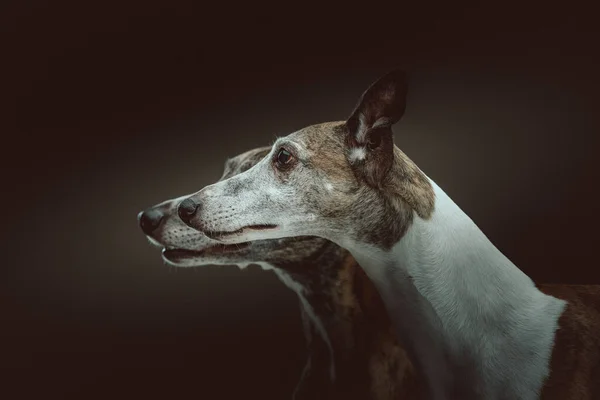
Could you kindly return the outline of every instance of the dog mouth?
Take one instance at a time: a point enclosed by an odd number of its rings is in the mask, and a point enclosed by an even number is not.
[[[200,250],[192,250],[176,248],[163,248],[162,253],[163,257],[168,261],[175,263],[185,260],[201,258],[213,255],[217,256],[226,254],[239,252],[246,249],[250,246],[250,242],[243,242],[245,243],[229,244],[231,245],[222,244],[218,244],[207,247]]]
[[[258,225],[250,225],[246,226],[234,231],[207,231],[203,232],[208,238],[215,240],[221,240],[228,237],[237,235],[245,233],[251,231],[260,231],[276,229],[279,226],[272,224],[260,224]]]

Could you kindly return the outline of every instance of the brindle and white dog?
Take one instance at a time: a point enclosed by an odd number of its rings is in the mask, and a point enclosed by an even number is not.
[[[418,386],[412,365],[402,348],[398,345],[382,302],[374,287],[349,252],[322,238],[306,237],[259,241],[237,245],[222,245],[184,224],[176,213],[181,198],[163,202],[139,214],[139,222],[150,242],[163,248],[163,259],[170,265],[180,267],[195,267],[205,265],[236,265],[243,268],[253,263],[275,273],[283,283],[298,295],[309,355],[304,371],[293,395],[294,399],[394,400],[417,398]],[[246,152],[227,161],[222,179],[226,179],[248,169],[270,152],[270,146]]]
[[[463,211],[393,143],[392,126],[404,115],[407,84],[404,72],[394,71],[375,82],[364,94],[348,120],[310,126],[277,140],[268,155],[245,172],[212,184],[180,202],[178,214],[187,225],[224,244],[303,236],[316,236],[327,239],[350,251],[377,289],[385,305],[396,333],[421,376],[425,377],[428,397],[435,399],[538,399],[545,384],[559,387],[543,395],[550,396],[559,393],[561,377],[553,374],[548,383],[551,359],[581,385],[563,390],[582,391],[582,396],[591,396],[592,382],[598,382],[598,352],[600,331],[597,311],[578,308],[580,303],[561,300],[559,295],[548,295],[539,290],[531,280],[498,250]],[[560,332],[576,327],[573,340]],[[577,353],[581,360],[572,363],[572,353]]]

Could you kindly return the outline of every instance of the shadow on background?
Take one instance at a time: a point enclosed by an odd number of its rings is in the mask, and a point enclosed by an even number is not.
[[[536,280],[546,282],[600,283],[597,258],[597,121],[598,63],[591,9],[501,5],[503,9],[415,6],[383,13],[392,19],[382,20],[382,10],[331,11],[326,8],[293,10],[221,9],[216,5],[124,1],[100,5],[42,1],[6,3],[1,20],[8,68],[3,92],[8,100],[3,163],[3,256],[1,297],[1,378],[16,389],[13,399],[52,394],[59,398],[154,398],[191,396],[289,398],[306,358],[296,298],[272,274],[253,268],[241,272],[234,268],[171,269],[162,264],[158,252],[146,242],[136,223],[136,214],[145,207],[196,190],[220,177],[224,159],[313,123],[347,118],[362,91],[378,76],[399,65],[411,71],[407,116],[395,128],[397,144],[432,178],[447,191],[509,258]]]

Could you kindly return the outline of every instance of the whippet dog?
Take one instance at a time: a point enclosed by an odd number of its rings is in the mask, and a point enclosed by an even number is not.
[[[181,198],[163,202],[139,214],[140,225],[150,242],[162,248],[163,259],[169,265],[179,267],[195,267],[205,265],[236,265],[242,268],[255,263],[266,270],[272,270],[284,284],[298,295],[309,357],[292,398],[312,400],[325,399],[397,400],[418,398],[419,384],[410,361],[396,340],[383,304],[374,287],[349,252],[322,238],[306,237],[259,241],[244,244],[222,245],[184,224],[176,213]],[[222,179],[237,175],[251,167],[270,152],[270,146],[246,152],[227,161]]]
[[[569,318],[576,318],[575,304],[541,292],[531,280],[494,246],[476,225],[433,180],[426,175],[394,144],[392,127],[404,115],[407,81],[403,71],[393,71],[378,80],[366,90],[348,120],[313,125],[278,139],[264,158],[246,171],[206,187],[182,201],[178,209],[179,216],[187,225],[224,244],[303,236],[317,236],[332,241],[352,254],[379,292],[398,337],[420,375],[426,378],[427,397],[435,399],[535,399],[539,397],[550,372],[550,361],[564,356],[559,328],[569,328]],[[586,362],[570,366],[574,374],[592,379],[592,369],[598,376],[599,314],[585,313],[588,320],[580,323],[582,344],[575,350]]]

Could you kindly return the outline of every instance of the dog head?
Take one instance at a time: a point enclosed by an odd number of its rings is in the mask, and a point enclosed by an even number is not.
[[[202,233],[186,225],[178,216],[179,204],[189,196],[184,196],[179,198],[166,201],[141,212],[138,216],[140,226],[150,242],[163,249],[162,255],[164,260],[170,265],[182,267],[193,267],[203,265],[230,265],[235,264],[242,266],[254,263],[266,262],[276,264],[292,263],[308,259],[314,254],[322,251],[323,247],[329,245],[326,240],[315,237],[308,237],[290,238],[279,240],[261,240],[249,243],[224,244],[211,239]],[[254,149],[227,160],[221,181],[227,179],[248,170],[263,158],[271,151],[270,146]]]
[[[308,235],[326,238],[344,247],[350,241],[365,243],[388,249],[401,238],[415,215],[425,219],[431,215],[434,205],[433,189],[427,177],[393,143],[392,125],[399,121],[404,113],[407,88],[405,73],[394,71],[379,79],[365,91],[347,121],[324,123],[307,127],[277,140],[270,151],[253,167],[244,172],[204,188],[180,203],[179,214],[185,223],[214,239],[229,244],[258,240]]]

